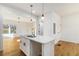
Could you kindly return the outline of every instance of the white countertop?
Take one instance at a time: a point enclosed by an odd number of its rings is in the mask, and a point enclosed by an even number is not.
[[[33,38],[25,36],[26,35],[22,36],[22,35],[20,36],[30,40],[37,42],[44,44],[50,42],[54,40],[54,37],[46,36],[38,36]]]

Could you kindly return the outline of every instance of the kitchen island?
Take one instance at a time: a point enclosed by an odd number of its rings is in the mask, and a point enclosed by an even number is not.
[[[54,38],[53,38],[49,36],[42,36],[32,37],[28,37],[25,35],[21,35],[20,38],[21,38],[20,45],[20,49],[28,56],[53,56],[54,54]]]

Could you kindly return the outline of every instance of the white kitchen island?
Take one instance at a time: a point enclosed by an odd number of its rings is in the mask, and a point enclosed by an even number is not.
[[[21,36],[20,49],[28,56],[41,56],[39,55],[46,56],[53,56],[54,54],[54,38],[47,36],[38,36],[33,38],[25,36],[26,35],[22,36],[21,34],[20,38]]]

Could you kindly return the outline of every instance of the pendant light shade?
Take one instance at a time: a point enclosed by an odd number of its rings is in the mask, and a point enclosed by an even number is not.
[[[44,15],[43,13],[41,19],[44,19]]]

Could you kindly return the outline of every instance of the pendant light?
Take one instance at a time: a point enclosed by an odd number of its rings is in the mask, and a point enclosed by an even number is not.
[[[20,23],[20,17],[18,17],[18,23]]]
[[[32,16],[32,9],[33,5],[30,5],[31,11],[31,18]],[[32,18],[29,20],[32,21]]]
[[[45,16],[44,13],[44,3],[42,3],[42,14],[41,19],[42,19],[46,18],[43,16]]]

